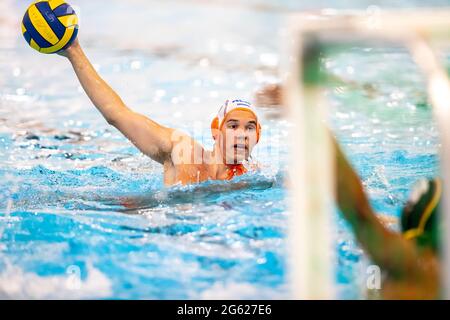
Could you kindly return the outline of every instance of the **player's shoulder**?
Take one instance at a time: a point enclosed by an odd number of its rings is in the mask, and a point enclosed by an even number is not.
[[[175,165],[180,164],[190,164],[188,165],[197,164],[199,165],[204,163],[204,157],[208,155],[209,152],[203,147],[204,146],[186,133],[179,130],[173,132],[171,139],[173,144],[171,155],[172,161]]]

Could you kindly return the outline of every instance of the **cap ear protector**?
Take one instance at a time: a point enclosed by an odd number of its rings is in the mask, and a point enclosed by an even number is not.
[[[438,222],[436,217],[442,193],[442,184],[440,180],[436,179],[432,180],[421,180],[415,187],[406,205],[403,210],[401,218],[401,224],[404,238],[408,240],[415,239],[422,242],[432,242],[432,245],[436,245],[438,241],[436,233],[436,229]]]
[[[219,120],[217,116],[212,120],[211,125],[211,132],[214,139],[215,141],[216,137],[216,136],[219,131]]]
[[[223,124],[222,124],[219,129],[219,119],[217,116],[212,120],[211,124],[211,128],[212,136],[214,139],[215,141],[217,133],[221,130]],[[260,138],[261,130],[261,126],[259,122],[258,121],[256,131],[257,137],[256,142],[258,143]]]

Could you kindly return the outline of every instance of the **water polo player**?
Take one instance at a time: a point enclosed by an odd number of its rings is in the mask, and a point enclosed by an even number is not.
[[[66,50],[59,53],[69,59],[80,82],[87,95],[109,124],[114,126],[132,142],[141,152],[163,165],[164,169],[164,181],[166,185],[196,183],[210,179],[229,180],[235,176],[244,174],[249,168],[243,165],[250,156],[253,148],[259,140],[261,129],[257,115],[250,103],[242,100],[226,100],[211,124],[211,130],[215,143],[212,151],[207,151],[197,142],[186,134],[170,128],[165,127],[148,118],[129,109],[117,94],[97,73],[84,53],[78,41],[76,40]]]
[[[357,239],[373,262],[384,272],[385,276],[381,289],[382,297],[386,299],[437,299],[440,295],[439,221],[440,204],[442,193],[441,181],[437,179],[419,181],[414,188],[409,200],[401,212],[401,233],[394,232],[382,224],[370,205],[359,178],[341,151],[338,145],[334,142],[337,158],[337,184],[336,188],[337,202],[344,216],[350,224]]]
[[[337,203],[343,215],[350,224],[357,239],[360,244],[374,263],[379,266],[385,277],[380,291],[374,290],[369,293],[378,299],[380,293],[384,299],[436,299],[440,297],[440,281],[439,230],[439,216],[442,193],[441,179],[419,180],[411,192],[410,198],[402,210],[400,221],[401,233],[394,232],[384,225],[380,215],[377,215],[371,206],[360,179],[342,152],[337,142],[333,139],[335,149],[337,166],[336,171],[337,182],[336,189]],[[264,105],[282,106],[281,85],[269,85],[256,94],[258,102]],[[367,94],[373,93],[373,89],[366,86]],[[356,82],[349,85],[356,86]]]
[[[212,152],[205,150],[200,144],[184,133],[163,126],[148,118],[129,109],[118,95],[98,74],[84,53],[77,39],[78,19],[73,8],[62,0],[41,0],[30,5],[25,14],[22,23],[22,32],[25,39],[32,48],[42,53],[57,53],[68,58],[84,90],[92,102],[108,122],[125,135],[141,152],[163,165],[164,169],[164,181],[166,185],[196,183],[210,179],[229,180],[235,176],[245,174],[250,167],[243,165],[249,157],[261,134],[261,127],[256,112],[249,102],[237,99],[226,100],[211,124],[212,135],[215,141]]]

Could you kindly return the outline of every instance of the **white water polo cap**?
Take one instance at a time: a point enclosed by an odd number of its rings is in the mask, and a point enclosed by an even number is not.
[[[244,110],[253,113],[257,120],[257,141],[259,141],[261,127],[259,123],[258,116],[255,109],[249,102],[243,100],[237,99],[233,100],[228,98],[221,107],[218,112],[216,117],[212,120],[211,125],[211,129],[213,133],[215,129],[216,130],[221,130],[223,122],[226,117],[231,111],[238,110]]]

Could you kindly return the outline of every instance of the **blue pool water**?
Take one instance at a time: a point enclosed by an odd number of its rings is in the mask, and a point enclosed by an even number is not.
[[[2,2],[0,14],[0,262],[0,298],[136,298],[140,299],[245,298],[288,298],[286,233],[289,214],[289,193],[285,186],[288,181],[289,129],[292,125],[280,110],[260,109],[265,132],[254,154],[263,167],[261,172],[240,177],[231,182],[208,182],[195,186],[164,188],[161,167],[142,155],[113,128],[109,127],[82,92],[68,63],[61,57],[40,55],[30,49],[20,35],[17,23],[28,1]],[[297,1],[209,1],[106,1],[73,0],[72,4],[78,6],[81,22],[80,41],[101,75],[115,88],[130,107],[166,125],[186,130],[210,148],[209,121],[225,98],[232,96],[251,100],[255,91],[265,84],[279,81],[280,38],[284,33],[283,20],[287,12],[300,9],[317,9],[330,7],[329,0],[300,5]],[[438,138],[427,100],[422,77],[404,51],[394,48],[352,47],[348,52],[333,54],[323,62],[328,73],[343,79],[342,84],[329,90],[330,124],[364,182],[374,207],[379,212],[397,218],[414,180],[438,174]],[[369,262],[354,240],[347,224],[336,214],[336,227],[333,235],[336,253],[336,284],[338,299],[364,298],[365,268]],[[365,8],[374,1],[349,1],[338,5]],[[396,6],[424,5],[418,1],[399,1]],[[433,1],[432,5],[447,5],[447,1]],[[132,207],[123,206],[124,202],[134,202]]]

